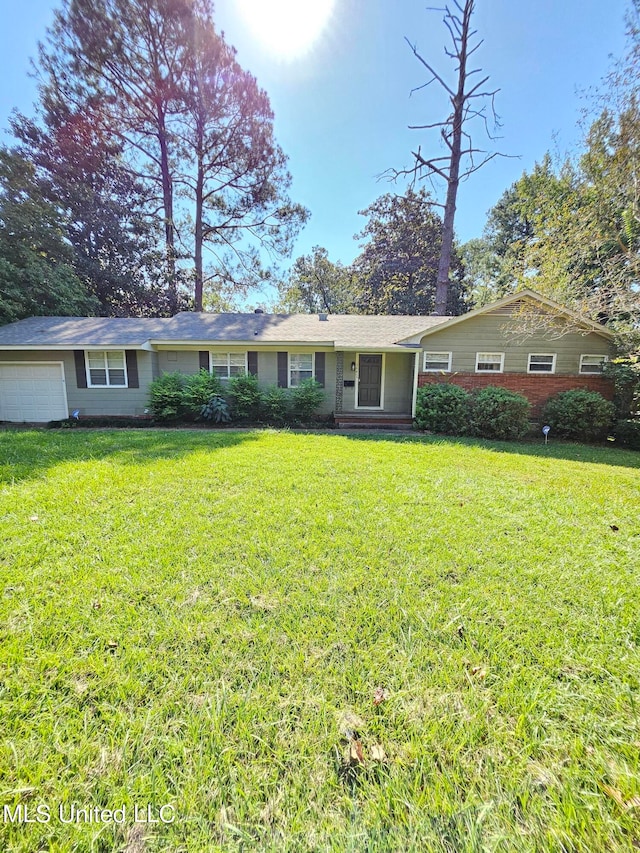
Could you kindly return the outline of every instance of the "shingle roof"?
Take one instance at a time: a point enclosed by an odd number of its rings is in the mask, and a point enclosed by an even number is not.
[[[327,321],[321,321],[317,315],[294,315],[225,313],[215,314],[183,312],[169,319],[137,318],[102,318],[34,317],[0,327],[0,346],[31,347],[141,346],[149,340],[166,344],[195,342],[204,343],[242,342],[296,344],[314,343],[344,348],[391,348],[399,341],[447,321],[447,317],[393,315],[379,316],[349,315],[328,315]]]
[[[166,341],[253,341],[257,343],[327,343],[339,348],[372,347],[392,347],[400,340],[447,321],[447,317],[393,315],[378,316],[350,315],[329,315],[326,321],[320,320],[318,315],[304,314],[287,315],[269,314],[201,314],[185,312],[177,315],[156,340]]]
[[[79,347],[90,346],[140,346],[157,334],[171,321],[167,319],[143,318],[86,318],[64,317],[33,317],[0,327],[0,346],[59,346]]]

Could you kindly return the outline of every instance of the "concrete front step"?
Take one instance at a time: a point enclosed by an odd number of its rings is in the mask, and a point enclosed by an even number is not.
[[[396,429],[411,430],[413,421],[411,416],[399,414],[385,414],[342,413],[334,415],[335,424],[339,428],[378,429]]]
[[[378,430],[393,430],[412,431],[412,423],[397,423],[392,421],[386,422],[358,422],[335,420],[336,427],[340,429],[355,429]]]

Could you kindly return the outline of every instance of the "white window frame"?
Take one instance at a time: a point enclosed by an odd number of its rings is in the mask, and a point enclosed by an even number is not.
[[[545,353],[537,352],[535,353],[529,353],[528,355],[527,372],[531,374],[539,374],[548,375],[555,374],[557,354],[555,353]],[[552,358],[551,367],[547,370],[532,370],[531,365],[531,359],[534,357],[539,357]]]
[[[600,354],[584,354],[580,356],[579,373],[582,375],[588,375],[595,376],[602,375],[602,367],[596,371],[583,370],[585,358],[596,358],[600,360],[602,365],[608,361],[608,356]]]
[[[292,373],[291,360],[291,356],[307,356],[311,355],[311,362],[312,366],[311,371],[311,379],[315,378],[315,352],[311,351],[303,351],[299,352],[287,352],[288,359],[287,362],[287,376],[288,388],[292,388],[299,387],[299,385],[292,385],[291,380],[291,371]]]
[[[451,373],[452,359],[452,352],[431,352],[423,351],[423,372],[435,372],[439,373],[444,372]],[[427,366],[427,356],[440,356],[444,357],[438,360],[443,361],[447,361],[447,368],[436,368]]]
[[[215,375],[223,382],[227,382],[233,377],[231,374],[231,368],[230,357],[238,355],[243,356],[244,360],[244,373],[248,375],[248,353],[245,351],[223,351],[213,350],[209,352],[209,371],[211,375]],[[226,356],[227,366],[227,376],[220,376],[214,372],[213,356]]]
[[[126,359],[126,354],[124,350],[96,349],[91,348],[84,351],[87,388],[106,389],[125,389],[129,387],[128,382],[128,375]],[[109,380],[109,372],[107,356],[108,353],[122,354],[125,384],[111,384]],[[91,381],[91,376],[89,362],[89,353],[102,353],[104,358],[104,368],[106,376],[106,384],[96,384]]]
[[[504,372],[504,361],[505,355],[503,351],[502,353],[496,352],[477,352],[476,354],[475,373],[484,373],[491,374]],[[493,370],[479,369],[478,365],[481,361],[486,362],[493,360],[495,361],[495,357],[499,357],[500,361],[500,365],[499,370]],[[493,359],[485,358],[479,358],[482,356],[489,356],[494,357]]]

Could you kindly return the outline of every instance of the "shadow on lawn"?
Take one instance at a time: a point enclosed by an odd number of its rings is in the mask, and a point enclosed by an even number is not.
[[[426,435],[413,433],[401,434],[375,434],[371,433],[349,434],[342,432],[342,436],[355,441],[386,441],[396,443],[418,443],[432,445],[445,444],[451,446],[476,447],[494,452],[530,456],[547,459],[555,459],[640,469],[640,452],[608,445],[585,445],[557,440],[546,445],[542,442],[528,441],[517,442],[493,441],[474,438],[454,437],[442,435]]]
[[[40,476],[45,470],[61,463],[95,461],[113,458],[120,464],[145,464],[153,461],[176,459],[196,452],[220,450],[257,439],[257,434],[250,431],[174,430],[55,430],[19,430],[9,429],[0,431],[0,484],[14,482]]]

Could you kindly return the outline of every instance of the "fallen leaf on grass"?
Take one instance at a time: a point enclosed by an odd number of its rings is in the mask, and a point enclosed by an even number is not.
[[[117,650],[119,645],[117,641],[111,640],[113,641],[108,641],[106,645],[107,649],[109,652],[113,653]]]
[[[626,810],[640,808],[640,796],[635,796],[625,801],[624,795],[619,790],[607,785],[602,786],[604,792],[610,796],[620,807]]]
[[[479,679],[484,679],[487,674],[486,669],[481,666],[477,665],[468,668],[471,675]]]
[[[389,698],[389,692],[384,688],[378,685],[374,692],[373,703],[376,707]]]
[[[37,522],[39,519],[38,515],[34,515],[30,517],[30,521],[35,522]]]
[[[374,744],[371,749],[371,759],[376,762],[383,762],[386,758],[386,754],[382,745],[378,744]]]
[[[364,752],[362,748],[362,740],[349,740],[349,764],[354,765],[359,765],[364,764]]]
[[[619,531],[619,527],[617,525],[613,524],[611,524],[610,527],[611,530],[615,532]]]

